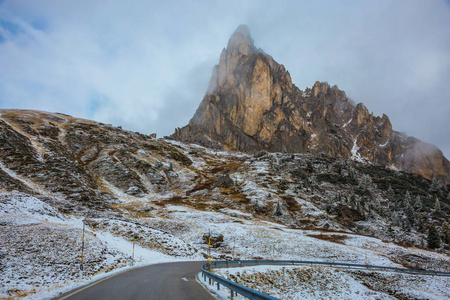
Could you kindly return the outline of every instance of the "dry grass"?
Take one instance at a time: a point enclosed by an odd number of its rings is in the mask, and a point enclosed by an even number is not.
[[[232,161],[234,162],[230,162],[222,164],[218,166],[213,167],[210,171],[211,173],[215,174],[217,173],[228,174],[232,173],[236,171],[241,167],[243,163],[242,162],[238,162]]]
[[[311,235],[307,235],[307,236],[323,240],[341,244],[345,244],[344,242],[348,237],[345,235],[332,235],[320,234],[316,235],[310,234]]]
[[[177,196],[175,196],[170,199],[164,200],[159,200],[158,202],[154,202],[154,204],[161,207],[165,207],[167,205],[184,206],[193,208],[197,210],[204,211],[218,211],[221,209],[226,208],[226,205],[218,202],[213,202],[209,199],[199,198],[192,198]]]
[[[290,212],[293,212],[302,211],[302,208],[294,197],[290,196],[281,196],[281,198],[285,201]]]

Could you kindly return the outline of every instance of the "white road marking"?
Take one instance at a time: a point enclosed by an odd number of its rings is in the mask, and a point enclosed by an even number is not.
[[[184,277],[181,279],[187,282],[188,280],[188,279]]]

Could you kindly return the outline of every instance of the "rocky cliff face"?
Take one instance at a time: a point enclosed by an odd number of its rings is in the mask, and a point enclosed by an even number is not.
[[[355,106],[337,86],[330,86],[325,82],[316,82],[312,88],[302,91],[292,83],[289,72],[271,57],[255,47],[247,27],[240,25],[232,35],[226,48],[222,51],[219,64],[214,67],[208,91],[193,117],[187,126],[177,129],[172,137],[179,140],[197,143],[204,145],[249,152],[264,150],[272,152],[313,153],[324,153],[333,157],[366,160],[419,174],[429,179],[436,177],[447,183],[450,182],[450,163],[436,147],[404,134],[393,131],[389,118],[385,115],[381,117],[373,116],[361,102]]]

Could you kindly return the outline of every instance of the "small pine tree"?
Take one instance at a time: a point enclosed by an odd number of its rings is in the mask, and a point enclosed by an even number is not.
[[[355,174],[354,169],[350,166],[348,170],[349,177],[352,179],[355,179]]]
[[[437,213],[441,213],[441,207],[439,199],[436,197],[435,206],[435,212]]]
[[[363,217],[365,216],[364,204],[365,204],[363,199],[359,200],[361,201],[357,201],[357,210],[359,214]]]
[[[432,182],[429,189],[430,192],[436,192],[442,188],[442,184],[435,178],[433,178]]]
[[[409,218],[405,218],[404,220],[403,218],[402,226],[403,230],[407,232],[410,232],[411,230],[411,224],[408,219]]]
[[[405,195],[404,202],[404,207],[406,207],[406,206],[411,204],[412,202],[411,196],[408,190],[407,190]]]
[[[422,233],[424,233],[425,229],[423,225],[423,222],[418,222],[417,226],[417,230]]]
[[[411,196],[408,191],[406,191],[405,198],[402,199],[401,203],[401,207],[404,208],[408,207],[411,203]]]
[[[443,196],[443,187],[440,181],[435,178],[433,178],[433,180],[430,186],[429,191],[431,193],[441,197]]]
[[[277,216],[281,216],[282,215],[282,211],[281,206],[279,202],[277,202],[274,214]]]
[[[419,195],[417,195],[414,200],[413,207],[415,210],[419,211],[423,208],[423,204],[421,199]]]
[[[342,165],[340,164],[338,164],[337,169],[337,173],[340,175],[342,175]]]
[[[374,201],[373,204],[373,208],[376,212],[380,212],[381,208],[381,202],[382,198],[379,194]]]
[[[397,226],[398,224],[399,226],[399,219],[398,215],[396,211],[394,211],[391,215],[391,220],[392,224]]]
[[[441,241],[440,236],[435,226],[431,226],[429,229],[427,239],[427,244],[428,248],[433,249],[440,248],[441,246]]]
[[[391,186],[389,186],[388,191],[388,192],[390,195],[394,194],[394,192]]]
[[[361,195],[370,194],[370,190],[372,185],[372,181],[370,176],[366,174],[364,174],[359,181],[358,186],[358,190]]]
[[[441,233],[442,241],[447,244],[450,244],[450,227],[447,221],[444,221],[443,225],[441,227]]]
[[[415,221],[415,216],[413,208],[408,204],[406,208],[405,209],[405,214],[407,218],[410,223],[410,224],[414,225]]]
[[[355,195],[353,195],[350,197],[349,206],[353,209],[355,209],[357,205],[357,201]]]

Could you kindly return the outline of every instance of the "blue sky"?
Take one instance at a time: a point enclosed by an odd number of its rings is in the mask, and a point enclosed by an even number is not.
[[[375,115],[388,114],[395,129],[437,145],[450,157],[450,28],[450,3],[444,0],[310,1],[136,1],[0,0],[0,108],[36,109],[63,113],[121,126],[128,129],[145,133],[157,132],[159,136],[172,134],[174,128],[186,125],[194,113],[206,91],[213,66],[218,63],[220,52],[239,23],[248,25],[256,45],[272,56],[289,70],[294,83],[300,88],[311,87],[317,79],[338,85],[354,102],[363,102]]]

